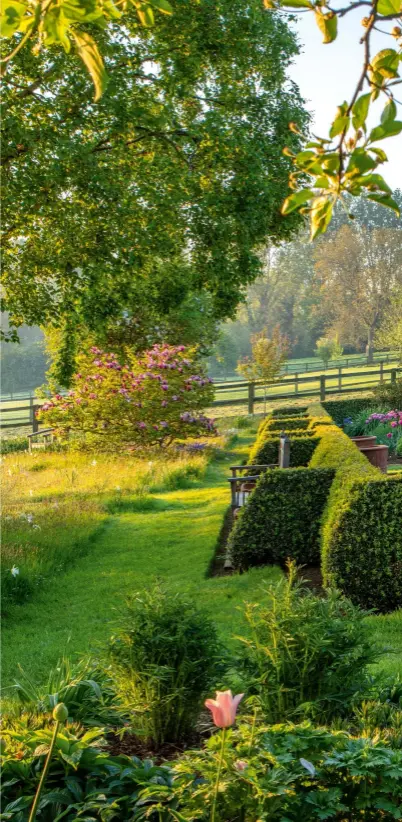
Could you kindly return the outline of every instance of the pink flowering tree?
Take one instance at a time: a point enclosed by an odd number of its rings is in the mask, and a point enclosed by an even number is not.
[[[128,363],[121,364],[114,353],[107,353],[93,346],[89,353],[78,358],[78,372],[74,375],[72,388],[66,396],[58,394],[46,401],[38,413],[39,420],[54,428],[63,435],[70,431],[86,435],[100,444],[113,442],[139,445],[168,444],[175,439],[208,435],[215,432],[214,422],[201,412],[213,399],[212,381],[207,377],[202,366],[197,360],[195,350],[180,346],[173,346],[161,344],[154,347]]]

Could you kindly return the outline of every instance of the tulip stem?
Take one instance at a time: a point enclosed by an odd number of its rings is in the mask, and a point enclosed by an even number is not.
[[[221,746],[218,765],[217,776],[216,778],[214,795],[211,812],[211,822],[215,822],[215,817],[219,785],[222,767],[225,748],[226,734],[226,728],[223,728],[222,731],[221,742]]]
[[[54,727],[53,735],[47,757],[44,766],[39,784],[36,793],[29,817],[28,822],[34,822],[38,805],[42,791],[49,768],[51,759],[56,741],[59,728],[61,723],[57,720]]]

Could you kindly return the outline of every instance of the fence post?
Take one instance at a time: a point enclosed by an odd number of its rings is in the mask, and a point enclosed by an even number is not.
[[[249,382],[248,385],[248,414],[253,416],[254,408],[255,390],[255,386],[253,382]]]
[[[320,375],[320,399],[321,401],[325,400],[326,394],[326,378],[324,374]]]
[[[34,398],[32,395],[30,398],[30,421],[32,425],[32,431],[33,433],[37,433],[39,425],[38,426],[38,421],[36,417],[35,412]]]
[[[295,394],[298,394],[298,373],[295,373],[295,381],[294,379],[295,385]]]
[[[396,369],[392,369],[391,372],[391,383],[396,383],[397,376],[397,372]]]
[[[339,367],[338,372],[338,390],[341,391],[342,389],[342,369],[343,368]]]
[[[383,371],[384,363],[382,360],[380,363],[380,383],[383,383],[384,379]]]
[[[290,441],[286,434],[282,431],[280,435],[279,456],[279,468],[289,468],[290,462]]]

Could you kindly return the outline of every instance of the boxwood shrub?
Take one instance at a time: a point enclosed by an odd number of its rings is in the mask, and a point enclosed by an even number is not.
[[[309,417],[299,418],[294,416],[292,417],[274,418],[267,421],[265,428],[263,430],[275,431],[286,430],[290,431],[295,430],[306,430],[309,426]]]
[[[333,420],[338,425],[343,425],[344,419],[350,417],[352,417],[368,407],[374,407],[376,404],[376,400],[372,397],[361,398],[338,400],[330,400],[322,402],[322,406],[325,411]]]
[[[322,546],[322,568],[325,585],[335,585],[355,603],[367,608],[374,608],[384,613],[402,606],[402,479],[397,476],[388,477],[372,466],[351,440],[338,428],[320,430],[321,439],[310,461],[310,468],[333,468],[336,472],[323,515]]]
[[[285,433],[291,436],[290,457],[290,466],[294,467],[307,466],[319,441],[319,437],[314,435],[314,431],[303,431],[302,436],[293,431]],[[277,463],[278,459],[280,439],[279,435],[275,436],[263,437],[257,439],[250,452],[249,459],[249,464],[270,464]]]
[[[262,475],[248,503],[242,508],[229,538],[229,550],[235,567],[244,570],[252,566],[267,564],[284,564],[287,559],[291,558],[302,564],[315,564],[319,562],[320,551],[319,538],[321,517],[335,472],[331,469],[317,469],[297,468],[295,469],[270,469]]]
[[[307,416],[308,406],[282,406],[271,411],[271,416],[276,417],[287,417],[296,415],[303,416]]]

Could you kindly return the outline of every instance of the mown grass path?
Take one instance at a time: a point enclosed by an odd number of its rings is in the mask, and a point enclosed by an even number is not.
[[[120,507],[110,516],[87,555],[77,560],[72,567],[44,587],[32,602],[18,608],[9,627],[5,625],[3,631],[3,685],[9,684],[18,673],[18,663],[35,680],[44,680],[48,669],[64,654],[84,653],[105,642],[113,631],[113,625],[126,596],[148,585],[157,578],[167,582],[174,590],[187,591],[213,618],[228,641],[241,627],[242,615],[238,608],[244,600],[254,599],[262,583],[278,579],[281,573],[278,568],[263,568],[241,576],[205,578],[216,546],[224,514],[229,502],[228,466],[242,457],[241,449],[234,452],[223,461],[210,463],[203,481],[193,482],[190,488],[145,497],[124,497]],[[244,448],[248,443],[250,436],[242,438]]]

